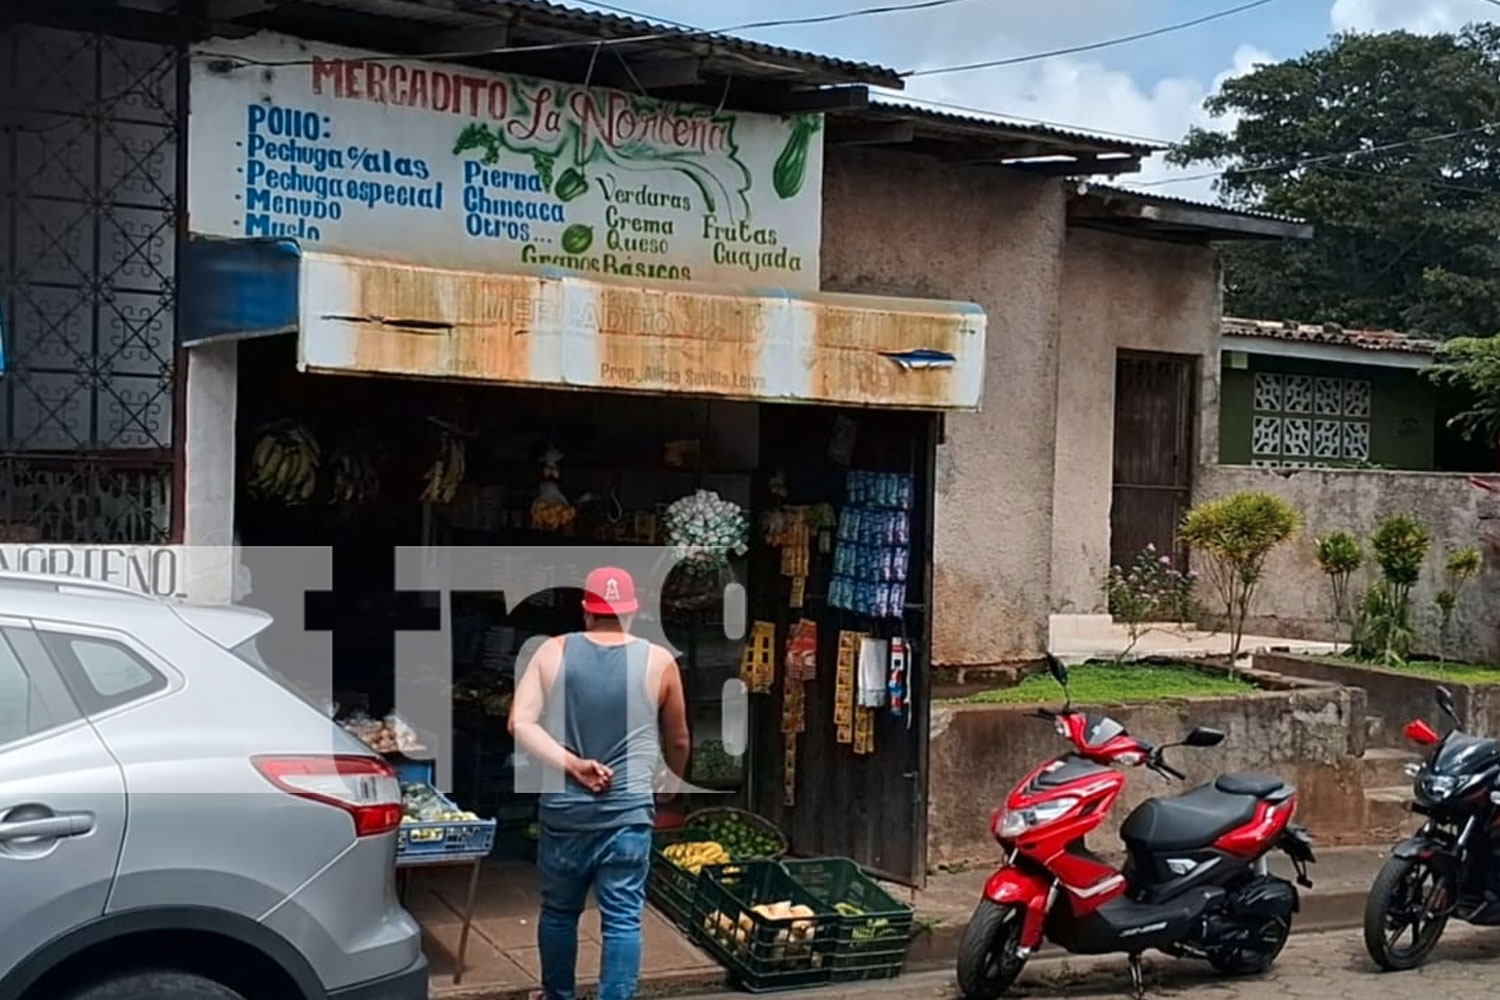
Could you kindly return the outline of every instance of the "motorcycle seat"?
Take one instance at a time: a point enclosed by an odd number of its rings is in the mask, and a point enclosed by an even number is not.
[[[1208,846],[1225,834],[1250,822],[1254,817],[1259,801],[1254,795],[1228,793],[1212,785],[1202,785],[1178,796],[1148,800],[1132,812],[1121,827],[1121,836],[1129,849],[1150,852],[1197,849]]]
[[[1232,795],[1246,795],[1261,799],[1269,797],[1282,790],[1286,785],[1281,779],[1268,775],[1252,773],[1240,773],[1221,776],[1215,783],[1215,787],[1221,792]]]

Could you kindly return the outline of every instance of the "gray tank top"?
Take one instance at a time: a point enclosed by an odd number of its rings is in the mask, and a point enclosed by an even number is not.
[[[660,756],[657,700],[647,686],[651,644],[638,638],[618,645],[603,645],[580,633],[565,636],[561,668],[547,700],[543,723],[553,738],[581,758],[595,760],[614,769],[613,785],[604,793],[596,796],[566,777],[560,791],[552,784],[539,797],[539,822],[549,830],[578,832],[607,830],[654,823],[654,779]]]

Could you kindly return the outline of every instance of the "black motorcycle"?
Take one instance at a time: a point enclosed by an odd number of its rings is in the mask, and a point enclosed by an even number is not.
[[[1414,779],[1412,811],[1427,818],[1417,835],[1397,845],[1374,881],[1365,907],[1364,936],[1368,953],[1384,971],[1411,970],[1424,962],[1437,944],[1450,918],[1481,926],[1500,926],[1500,783],[1500,742],[1464,733],[1450,691],[1439,686],[1436,691],[1436,704],[1456,727],[1442,737],[1423,720],[1411,721],[1403,731],[1410,740],[1431,750],[1425,762],[1407,766]]]

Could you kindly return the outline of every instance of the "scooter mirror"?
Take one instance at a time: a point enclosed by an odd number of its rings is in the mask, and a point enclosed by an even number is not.
[[[1206,748],[1216,746],[1223,742],[1225,736],[1223,732],[1215,729],[1204,727],[1195,727],[1187,736],[1183,742],[1185,746],[1197,748]]]
[[[1446,687],[1438,686],[1435,691],[1435,701],[1440,710],[1456,723],[1459,722],[1452,693]]]
[[[1061,660],[1056,657],[1049,654],[1047,658],[1047,663],[1048,669],[1051,675],[1059,684],[1065,688],[1068,686],[1068,670]]]

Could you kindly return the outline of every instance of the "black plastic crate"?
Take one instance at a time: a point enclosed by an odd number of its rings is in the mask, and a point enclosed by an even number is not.
[[[898,977],[902,972],[911,941],[914,924],[914,912],[911,907],[896,900],[851,860],[842,858],[787,860],[782,864],[791,879],[837,915],[838,930],[831,977],[833,982],[849,982]]]
[[[724,966],[736,984],[748,992],[760,993],[825,985],[829,982],[839,927],[837,915],[800,887],[777,861],[752,861],[704,869],[699,879],[693,910],[693,936],[700,946]],[[803,907],[813,915],[773,919],[756,912],[753,907],[784,902]]]
[[[693,905],[700,875],[683,869],[666,858],[663,852],[665,848],[680,843],[706,842],[711,839],[705,830],[688,827],[654,833],[647,887],[648,898],[670,921],[684,931],[690,931]]]

